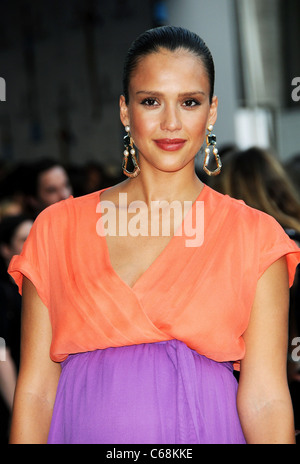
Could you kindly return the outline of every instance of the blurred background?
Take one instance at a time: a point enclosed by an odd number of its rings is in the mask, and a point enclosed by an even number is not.
[[[216,68],[216,93],[219,98],[219,116],[215,129],[219,146],[226,147],[237,146],[242,149],[255,145],[271,149],[276,157],[285,162],[300,152],[300,102],[294,97],[300,96],[300,4],[298,0],[112,0],[108,2],[103,0],[0,0],[0,76],[4,81],[0,82],[1,98],[3,100],[5,80],[5,101],[0,101],[0,153],[1,173],[21,163],[32,161],[45,157],[56,159],[69,169],[74,183],[75,195],[84,164],[100,163],[109,176],[119,176],[123,148],[122,144],[123,130],[119,120],[118,100],[120,95],[123,60],[127,49],[134,38],[145,29],[165,24],[181,25],[195,31],[206,41],[214,56]],[[298,90],[292,81],[299,76]]]

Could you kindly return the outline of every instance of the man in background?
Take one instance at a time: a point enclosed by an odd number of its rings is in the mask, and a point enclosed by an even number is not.
[[[64,167],[57,161],[49,159],[46,159],[39,161],[28,167],[28,171],[26,174],[25,188],[27,201],[27,206],[29,210],[33,215],[35,217],[45,208],[57,202],[68,198],[72,193],[72,188],[68,174]]]

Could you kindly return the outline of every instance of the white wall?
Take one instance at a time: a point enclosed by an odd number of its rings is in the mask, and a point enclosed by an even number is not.
[[[283,109],[277,104],[280,100],[280,91],[275,92],[273,103],[268,102],[265,107],[250,108],[254,111],[250,116],[244,133],[245,112],[241,109],[243,105],[239,95],[239,87],[242,74],[238,58],[238,48],[237,19],[234,7],[234,0],[167,0],[170,24],[185,27],[195,32],[205,40],[213,55],[216,69],[216,80],[215,93],[219,99],[219,106],[218,119],[215,129],[218,141],[218,145],[236,143],[240,148],[244,149],[256,144],[264,148],[271,148],[272,152],[276,154],[280,160],[285,161],[293,155],[300,152],[300,101],[299,108]],[[278,43],[279,37],[274,37],[274,31],[279,24],[268,25],[273,32],[271,39],[263,33],[256,37],[261,52],[264,52],[264,70],[266,74],[264,84],[269,93],[269,87],[274,87],[274,57],[278,59]],[[277,11],[272,12],[272,16],[266,11],[257,18],[261,31],[264,33],[266,21],[277,14],[276,21],[281,21]],[[259,113],[260,117],[265,112],[262,125],[259,118],[253,124],[253,114]],[[264,1],[258,0],[258,4],[262,9]],[[272,56],[272,67],[266,68]],[[243,0],[251,4],[254,0]],[[269,0],[269,9],[273,3]],[[260,130],[256,130],[258,123]],[[281,74],[280,68],[277,74]],[[276,81],[280,80],[278,75]],[[291,85],[291,94],[293,89]],[[282,59],[284,63],[284,55]]]

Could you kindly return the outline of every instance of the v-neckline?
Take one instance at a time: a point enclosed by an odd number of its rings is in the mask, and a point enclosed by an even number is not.
[[[146,269],[137,279],[132,286],[126,283],[122,277],[117,273],[112,264],[110,257],[109,249],[105,235],[101,235],[104,245],[104,253],[106,262],[106,266],[110,271],[112,275],[130,291],[134,293],[136,289],[142,280],[148,275],[158,262],[162,260],[165,255],[178,236],[177,232],[181,229],[182,233],[180,236],[184,237],[184,223],[187,216],[193,213],[193,211],[197,202],[200,201],[203,196],[208,188],[207,184],[203,184],[201,191],[184,217],[181,223],[178,227],[173,235],[167,244],[159,254]],[[106,188],[102,189],[98,192],[98,205],[101,204],[101,194],[106,190],[110,189],[111,187]],[[103,227],[101,210],[99,207],[100,215],[99,219]]]

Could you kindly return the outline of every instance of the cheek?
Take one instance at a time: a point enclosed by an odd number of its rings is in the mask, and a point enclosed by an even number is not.
[[[160,128],[160,121],[161,115],[157,112],[153,111],[153,113],[149,112],[145,115],[144,111],[139,111],[135,107],[135,110],[129,113],[130,121],[131,135],[137,148],[140,149],[156,137],[161,135]],[[183,113],[181,117],[182,126],[181,135],[187,136],[190,140],[201,147],[205,138],[208,124],[209,112],[205,110],[198,115]]]
[[[157,121],[152,117],[143,118],[143,116],[136,116],[130,119],[130,123],[131,135],[133,139],[135,144],[137,147],[142,143],[147,143],[147,141],[151,139],[151,137],[157,129],[158,125]]]
[[[188,130],[191,138],[192,140],[193,138],[196,143],[201,143],[201,146],[205,138],[206,134],[207,127],[206,120],[199,120],[196,124],[195,121],[191,122],[188,126]]]

